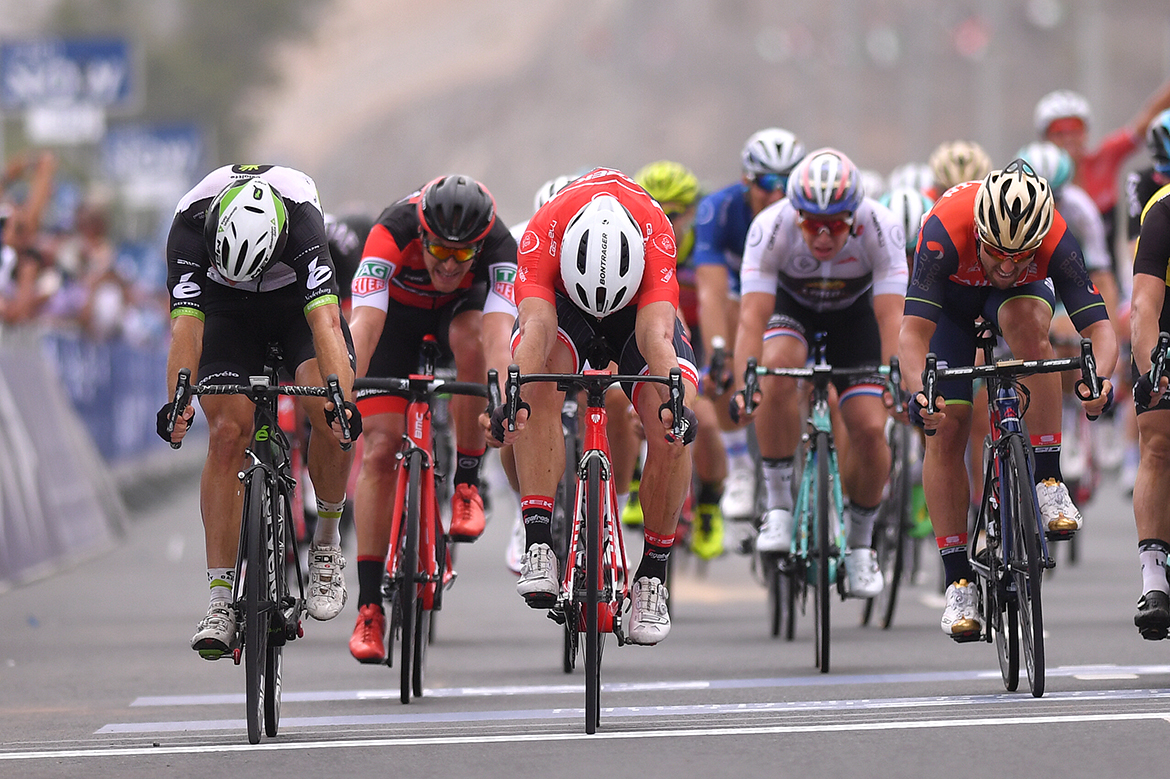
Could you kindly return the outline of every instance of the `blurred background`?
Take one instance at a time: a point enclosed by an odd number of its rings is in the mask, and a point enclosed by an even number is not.
[[[175,203],[207,170],[231,162],[267,162],[295,166],[315,177],[327,212],[371,215],[439,174],[458,172],[478,177],[493,192],[507,224],[528,218],[537,186],[555,176],[602,164],[631,172],[654,159],[674,159],[692,168],[710,191],[740,178],[739,151],[749,134],[768,125],[791,129],[811,148],[836,145],[863,167],[885,174],[904,163],[924,161],[939,142],[961,138],[979,141],[999,165],[1036,136],[1031,113],[1038,98],[1057,87],[1079,90],[1091,103],[1090,144],[1127,123],[1170,74],[1170,14],[1164,0],[601,0],[590,2],[493,0],[0,0],[0,146],[4,162],[0,218],[35,218],[36,234],[0,270],[0,438],[0,587],[21,553],[12,540],[47,533],[27,509],[39,475],[21,477],[3,458],[25,458],[36,440],[61,431],[14,438],[20,404],[4,402],[34,375],[23,361],[42,356],[50,371],[29,390],[39,403],[58,381],[94,443],[84,469],[137,468],[170,452],[153,434],[153,416],[164,399],[167,304],[163,247]],[[1129,160],[1129,169],[1149,164],[1144,148]],[[23,267],[31,280],[14,292]]]

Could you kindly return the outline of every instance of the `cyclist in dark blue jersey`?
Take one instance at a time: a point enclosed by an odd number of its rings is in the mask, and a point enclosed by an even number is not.
[[[695,271],[700,329],[705,354],[712,355],[717,338],[729,347],[734,343],[739,314],[740,270],[747,232],[753,218],[769,205],[783,198],[788,174],[804,155],[804,146],[792,132],[778,128],[768,128],[754,133],[746,142],[741,154],[743,174],[741,180],[702,199],[699,204],[694,223],[695,240],[692,261]],[[749,519],[755,508],[755,468],[748,449],[747,428],[738,428],[721,434],[728,459],[728,469],[721,501],[722,515],[734,519]],[[704,392],[714,399],[718,386],[730,386],[722,377],[710,377],[716,381],[704,381]],[[733,356],[728,352],[725,364],[730,371]],[[716,408],[726,408],[728,403],[718,403]]]

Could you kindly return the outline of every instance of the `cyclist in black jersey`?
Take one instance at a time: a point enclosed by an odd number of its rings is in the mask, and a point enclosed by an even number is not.
[[[234,165],[215,169],[180,200],[167,242],[168,281],[171,303],[171,341],[166,372],[172,398],[180,369],[188,369],[203,382],[248,384],[249,376],[262,374],[269,343],[279,342],[286,367],[298,384],[324,386],[324,376],[337,374],[344,396],[350,397],[354,373],[352,345],[339,309],[336,273],[329,256],[321,207],[313,179],[298,170],[270,165]],[[239,476],[253,432],[253,403],[244,395],[213,395],[199,400],[210,428],[210,443],[201,483],[201,503],[205,533],[210,604],[190,645],[208,660],[230,652],[236,635],[235,612],[231,607],[243,500]],[[339,614],[346,600],[338,528],[352,456],[338,444],[345,442],[335,422],[337,410],[326,410],[323,399],[303,398],[314,433],[308,467],[317,492],[318,521],[311,547],[307,611],[315,619],[328,620]],[[189,405],[168,436],[166,428],[174,401],[158,411],[158,434],[166,440],[180,443],[191,425],[195,409]],[[361,432],[360,416],[352,402],[344,404],[354,439]]]

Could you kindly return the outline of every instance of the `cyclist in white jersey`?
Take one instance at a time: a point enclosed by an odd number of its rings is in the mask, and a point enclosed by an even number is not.
[[[803,367],[815,332],[826,332],[827,361],[838,367],[874,365],[895,354],[908,276],[903,228],[888,209],[862,194],[859,171],[845,155],[831,148],[812,152],[791,172],[786,199],[765,209],[754,220],[748,234],[741,273],[742,300],[735,350],[736,378],[740,386],[749,356],[770,367]],[[871,546],[873,526],[889,468],[889,452],[885,439],[886,408],[883,397],[884,382],[875,376],[836,381],[840,410],[849,438],[850,456],[842,462],[843,489],[849,497],[847,548],[844,555],[849,596],[865,598],[879,594],[884,584]],[[765,378],[761,403],[755,414],[769,507],[756,544],[761,551],[788,552],[793,530],[792,499],[793,460],[802,429],[793,379]],[[742,411],[742,398],[737,396],[737,410]]]

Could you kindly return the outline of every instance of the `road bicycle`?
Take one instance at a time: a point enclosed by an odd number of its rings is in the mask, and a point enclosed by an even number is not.
[[[975,339],[984,356],[984,365],[939,369],[935,354],[928,353],[923,378],[924,394],[933,410],[938,397],[937,382],[944,379],[986,379],[990,430],[983,447],[984,483],[979,508],[970,522],[967,553],[976,576],[983,622],[981,633],[955,639],[961,642],[980,640],[996,644],[1003,683],[1009,692],[1018,688],[1021,644],[1031,693],[1037,699],[1045,692],[1045,664],[1041,586],[1044,571],[1055,567],[1047,541],[1067,538],[1072,534],[1048,531],[1042,524],[1036,496],[1034,473],[1034,454],[1024,420],[1031,394],[1019,379],[1033,374],[1080,370],[1082,376],[1076,383],[1076,393],[1086,399],[1098,397],[1101,389],[1089,339],[1082,339],[1079,357],[1041,360],[995,360],[994,348],[998,332],[991,322],[980,323]]]
[[[343,398],[336,375],[328,375],[325,387],[280,385],[277,374],[282,360],[278,346],[268,348],[263,375],[250,376],[248,385],[191,385],[189,369],[179,371],[173,410],[166,427],[169,433],[193,396],[235,394],[246,395],[255,405],[252,441],[246,452],[248,464],[239,472],[244,498],[232,607],[236,613],[237,634],[233,643],[232,659],[238,665],[243,661],[245,667],[246,715],[249,743],[258,744],[263,734],[273,738],[278,732],[281,704],[283,645],[303,635],[302,618],[305,612],[303,581],[292,510],[296,484],[290,465],[291,442],[278,423],[278,401],[281,396],[319,396],[332,401],[335,408],[343,408]],[[290,591],[288,565],[293,560],[297,590]],[[349,436],[348,423],[343,413],[338,417],[345,436]]]
[[[424,694],[426,651],[432,637],[431,626],[433,612],[441,610],[444,591],[454,583],[455,573],[451,566],[451,542],[444,530],[436,483],[435,443],[432,431],[432,405],[436,395],[488,396],[484,384],[436,379],[434,373],[439,350],[433,335],[424,337],[418,373],[405,378],[362,378],[355,380],[355,393],[359,399],[379,395],[393,395],[407,399],[403,445],[397,456],[399,462],[383,593],[384,609],[387,616],[386,666],[394,667],[395,639],[399,639],[400,700],[404,704]]]
[[[535,382],[554,382],[560,392],[586,393],[581,456],[575,467],[575,501],[565,567],[562,572],[560,593],[551,604],[549,616],[565,630],[565,664],[568,669],[578,653],[580,635],[584,633],[585,733],[594,734],[600,723],[600,667],[605,634],[614,634],[620,647],[626,642],[622,627],[622,612],[629,599],[628,565],[619,518],[606,427],[605,391],[615,383],[660,383],[669,387],[671,412],[675,421],[674,435],[683,436],[683,388],[681,370],[672,368],[669,376],[621,375],[599,370],[586,370],[580,374],[520,374],[517,365],[510,365],[504,391],[507,430],[514,430],[516,415],[520,408],[520,386]],[[488,406],[491,410],[500,404],[495,371],[489,371],[488,385],[494,390]]]
[[[844,502],[830,415],[829,388],[833,378],[889,375],[891,368],[887,366],[836,368],[826,362],[825,333],[814,335],[812,367],[803,368],[771,368],[759,366],[754,357],[748,360],[743,395],[746,412],[750,414],[755,406],[753,399],[759,388],[759,377],[772,376],[806,379],[812,384],[805,431],[802,437],[803,455],[797,459],[803,464],[794,505],[794,535],[791,553],[760,553],[760,567],[767,585],[769,618],[772,636],[782,633],[788,641],[795,636],[795,613],[798,603],[803,613],[807,601],[808,587],[813,587],[815,665],[823,674],[830,670],[830,601],[834,590],[841,599],[845,598],[845,576],[841,574],[845,547]]]
[[[879,567],[883,574],[884,586],[880,595],[865,600],[861,621],[862,625],[868,625],[876,613],[880,626],[888,630],[892,624],[902,580],[912,565],[914,550],[914,540],[909,534],[914,521],[912,514],[913,462],[921,460],[922,452],[918,433],[910,424],[900,421],[906,409],[901,399],[901,377],[897,357],[892,357],[890,366],[889,383],[894,390],[894,415],[887,420],[886,436],[891,458],[891,465],[885,493],[873,530],[873,546]]]

